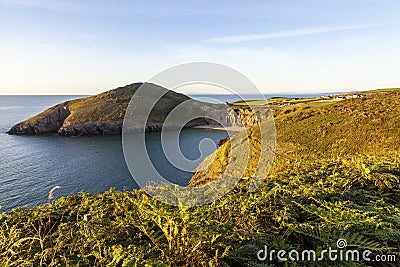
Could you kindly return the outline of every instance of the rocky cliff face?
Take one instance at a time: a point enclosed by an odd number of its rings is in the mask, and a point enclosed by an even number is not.
[[[87,135],[91,136],[98,135],[112,135],[121,133],[122,125],[122,120],[112,121],[102,121],[71,123],[68,119],[72,114],[70,110],[71,106],[70,102],[66,102],[55,106],[23,122],[19,123],[14,126],[7,132],[8,134],[25,135],[37,135],[57,133],[58,135],[65,136],[76,136]]]
[[[262,122],[269,118],[272,114],[269,108],[257,107],[258,106],[252,107],[245,107],[233,106],[227,109],[227,117],[228,123],[233,126],[237,126],[250,127]]]
[[[13,134],[39,135],[44,134],[57,134],[63,136],[79,136],[86,135],[90,136],[99,135],[112,135],[121,134],[126,110],[133,95],[141,99],[141,101],[152,103],[152,94],[158,90],[166,93],[157,103],[154,107],[147,121],[146,132],[161,131],[166,116],[178,105],[188,100],[192,101],[191,108],[202,110],[205,115],[225,123],[228,126],[243,126],[247,127],[252,126],[268,117],[270,115],[266,109],[250,108],[246,106],[235,106],[227,107],[223,105],[212,105],[193,100],[186,96],[155,85],[145,92],[145,95],[139,95],[135,94],[137,90],[142,84],[137,83],[105,92],[94,96],[70,101],[60,104],[48,109],[37,115],[12,127],[8,133]],[[200,125],[214,124],[216,123],[208,119],[199,119],[185,126],[187,128]],[[135,122],[131,128],[135,130]],[[143,119],[139,117],[139,121]]]
[[[130,100],[138,88],[140,87],[141,83],[135,83],[124,87],[120,87],[91,97],[73,100],[60,104],[48,109],[37,115],[13,126],[8,132],[10,134],[24,134],[28,135],[57,134],[63,136],[81,136],[86,135],[90,136],[99,135],[110,135],[121,134],[124,115]],[[166,96],[172,106],[189,98],[186,96],[172,92]],[[158,128],[156,125],[150,125],[148,129],[155,130]]]
[[[206,106],[203,108],[206,115],[210,118],[214,118],[215,121],[209,120],[206,120],[207,124],[215,124],[216,120],[227,126],[251,127],[263,122],[272,115],[270,109],[265,107],[259,106],[251,106],[253,107],[245,106],[237,106],[233,105],[227,108],[225,105],[217,105],[211,108]]]
[[[20,123],[12,127],[8,133],[11,134],[21,134],[36,135],[57,132],[63,124],[65,120],[70,114],[68,106],[68,102],[65,102],[47,110],[35,116],[30,119]]]
[[[113,135],[120,134],[122,130],[122,126],[123,122],[121,121],[105,122],[99,121],[97,122],[89,122],[69,125],[65,125],[65,124],[58,129],[57,134],[63,136],[79,136],[84,135],[88,136],[105,135]]]

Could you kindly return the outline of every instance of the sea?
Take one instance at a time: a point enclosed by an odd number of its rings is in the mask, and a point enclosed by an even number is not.
[[[12,126],[58,103],[84,96],[39,95],[20,96],[0,95],[0,212],[9,211],[15,208],[24,206],[31,208],[48,203],[48,196],[51,189],[57,186],[62,187],[53,191],[54,199],[83,191],[94,194],[107,191],[111,188],[130,191],[138,188],[128,169],[124,158],[120,136],[74,137],[61,137],[56,135],[36,136],[19,136],[5,134]],[[187,185],[193,173],[192,170],[182,171],[169,162],[163,153],[160,133],[148,133],[146,137],[146,145],[151,161],[159,173],[166,177],[172,182],[183,186]],[[227,136],[226,131],[203,129],[188,129],[182,131],[179,136],[179,145],[184,156],[193,160],[201,160],[208,155],[200,152],[199,145],[201,141],[207,138],[213,141],[216,148],[219,141]],[[233,102],[241,99],[234,95],[189,95],[193,98],[203,100],[208,99],[212,102]],[[245,100],[258,100],[261,96],[250,95],[241,97]],[[314,97],[319,95],[288,95],[288,97]],[[263,96],[267,98],[272,96]]]

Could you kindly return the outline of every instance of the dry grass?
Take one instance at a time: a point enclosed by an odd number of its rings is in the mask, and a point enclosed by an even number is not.
[[[248,180],[243,180],[229,193],[221,199],[203,207],[187,208],[173,207],[159,203],[141,191],[119,192],[114,190],[95,196],[83,193],[62,198],[51,204],[30,210],[20,208],[9,213],[3,213],[0,218],[0,266],[253,266],[258,263],[265,263],[269,266],[279,266],[283,264],[275,260],[267,262],[257,262],[256,253],[266,245],[274,249],[313,249],[320,251],[334,245],[339,238],[345,238],[352,248],[373,250],[373,254],[395,254],[400,260],[400,158],[399,154],[400,136],[398,125],[400,118],[400,91],[386,91],[361,99],[348,100],[314,107],[296,106],[296,110],[286,112],[286,107],[276,111],[278,142],[276,159],[268,177],[256,192],[248,192]],[[289,263],[285,266],[398,266],[398,262],[379,264],[375,262],[327,262]],[[226,162],[229,155],[227,142],[216,152],[218,161]],[[257,142],[257,132],[250,137],[251,142]],[[210,169],[208,174],[218,174],[220,169]],[[84,220],[85,214],[91,214],[92,220]]]

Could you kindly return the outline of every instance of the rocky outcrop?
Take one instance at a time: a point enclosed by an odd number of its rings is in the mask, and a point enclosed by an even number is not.
[[[140,83],[135,83],[126,86],[117,88],[91,97],[78,99],[60,104],[50,108],[35,116],[13,126],[8,132],[9,134],[28,135],[57,134],[63,136],[77,136],[114,135],[121,134],[124,116],[130,100],[136,91],[142,84]],[[189,98],[183,95],[172,92],[167,97],[172,106],[173,105]],[[149,126],[149,131],[157,131],[160,127],[154,124]]]
[[[90,122],[81,124],[67,125],[62,126],[58,129],[57,134],[63,136],[79,136],[84,135],[88,136],[107,135],[114,135],[121,134],[122,130],[122,121],[110,122],[103,122]]]
[[[37,135],[49,133],[56,133],[60,128],[63,124],[65,120],[70,114],[68,106],[68,102],[65,102],[47,110],[36,116],[30,119],[23,122],[19,123],[11,128],[8,132],[10,134],[18,134]]]
[[[192,115],[193,110],[201,111],[200,114],[204,114],[204,118],[197,119],[185,125],[185,128],[190,128],[195,126],[215,124],[216,120],[227,126],[242,126],[249,127],[254,125],[270,116],[269,109],[244,106],[234,106],[226,107],[225,105],[211,104],[193,100],[186,96],[166,89],[156,85],[149,85],[146,90],[138,91],[142,83],[136,83],[115,89],[90,97],[78,99],[60,104],[48,109],[37,115],[12,127],[8,133],[13,134],[39,135],[44,134],[57,134],[63,136],[82,136],[111,135],[121,134],[122,132],[125,113],[132,97],[139,99],[141,105],[146,106],[156,102],[148,118],[136,117],[129,122],[128,130],[133,132],[142,130],[138,125],[142,125],[146,122],[146,131],[149,132],[161,131],[166,117],[173,109],[182,103],[190,100],[187,112]],[[164,126],[170,130],[176,129],[180,129],[181,125],[168,124]],[[154,98],[162,93],[163,97],[157,100]],[[199,114],[198,112],[194,112],[193,114]]]
[[[269,108],[261,107],[253,106],[255,107],[247,107],[233,106],[227,109],[227,117],[228,123],[232,126],[250,127],[262,122],[269,118],[272,114]]]

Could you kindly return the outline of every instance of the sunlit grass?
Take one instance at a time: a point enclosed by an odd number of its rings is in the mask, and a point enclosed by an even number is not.
[[[160,203],[139,190],[131,192],[121,192],[113,190],[95,196],[83,193],[60,198],[53,203],[30,210],[22,208],[0,215],[0,262],[2,266],[225,266],[245,266],[257,263],[257,251],[265,246],[276,249],[302,249],[311,248],[318,250],[335,245],[336,239],[345,238],[350,246],[361,249],[369,248],[377,254],[384,253],[396,254],[400,259],[400,132],[398,125],[400,118],[400,91],[385,91],[360,99],[316,103],[312,106],[302,103],[274,110],[277,128],[278,142],[275,161],[266,180],[256,192],[252,193],[248,191],[248,180],[241,181],[238,186],[223,198],[206,206],[190,208],[179,208]],[[326,265],[366,266],[367,262],[316,262],[315,266]],[[217,160],[224,162],[229,155],[226,150],[229,146],[229,141],[215,152],[218,156]],[[199,176],[195,179],[207,179],[222,170],[210,168],[204,177]],[[380,266],[398,266],[386,262]],[[256,142],[256,134],[250,142]]]

